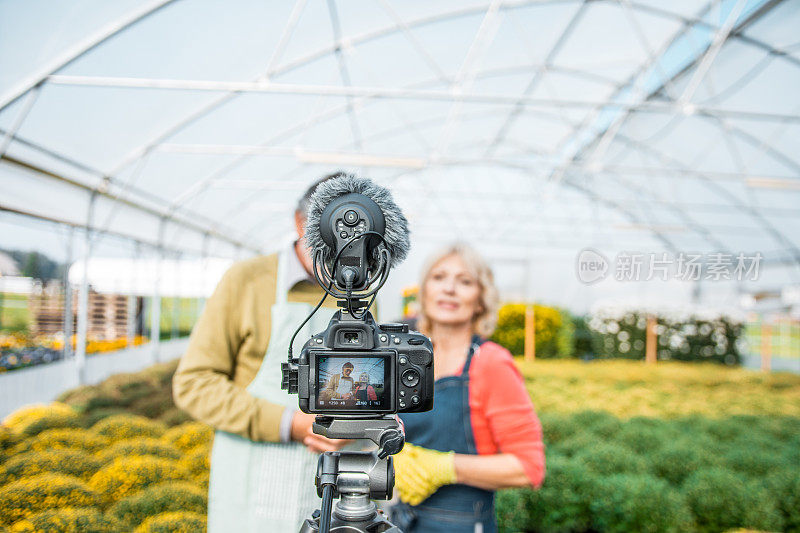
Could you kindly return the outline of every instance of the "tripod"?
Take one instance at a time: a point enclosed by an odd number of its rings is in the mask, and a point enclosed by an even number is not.
[[[374,418],[337,418],[319,415],[312,426],[315,433],[331,438],[346,439],[369,439],[379,447],[376,452],[326,452],[319,457],[315,482],[318,494],[322,499],[322,507],[305,520],[300,529],[301,533],[402,533],[377,508],[372,499],[391,499],[394,485],[394,469],[391,455],[400,452],[404,443],[404,435],[397,420],[389,416]],[[332,501],[336,496],[341,498],[331,511]]]

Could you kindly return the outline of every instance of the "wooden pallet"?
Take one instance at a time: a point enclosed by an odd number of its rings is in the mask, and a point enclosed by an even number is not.
[[[94,338],[108,340],[127,336],[128,320],[128,296],[98,293],[90,290],[88,297],[88,316],[87,335]],[[63,291],[53,290],[51,286],[42,287],[37,285],[29,298],[29,306],[32,318],[32,324],[31,328],[34,335],[45,335],[63,332],[64,308],[64,298]],[[78,291],[74,289],[71,302],[73,313],[73,332],[77,331],[78,299]]]

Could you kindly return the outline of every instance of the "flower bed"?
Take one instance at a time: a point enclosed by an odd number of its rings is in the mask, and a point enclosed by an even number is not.
[[[800,386],[800,376],[762,373],[710,364],[665,363],[654,366],[623,360],[586,363],[574,360],[549,360],[519,364],[543,424],[547,451],[547,477],[542,490],[500,490],[496,509],[501,531],[721,531],[738,528],[800,531]],[[150,408],[141,401],[160,392],[168,396],[174,364],[155,366],[139,373],[114,376],[99,386],[79,388],[64,395],[62,403],[26,408],[8,417],[0,429],[0,497],[4,503],[0,523],[11,531],[202,531],[205,527],[206,498],[212,430],[197,422],[174,424],[163,418],[175,408],[166,399],[155,417],[130,414],[117,416],[122,409],[140,413]]]
[[[63,359],[64,339],[62,335],[53,335],[30,337],[21,333],[15,333],[6,335],[0,335],[0,373],[21,368],[54,362]],[[114,339],[99,339],[91,338],[87,339],[86,352],[89,355],[119,350],[128,347],[128,340],[126,336]],[[138,336],[133,339],[133,346],[142,345],[148,341],[147,337]],[[71,339],[73,351],[75,349],[77,338],[74,334]]]

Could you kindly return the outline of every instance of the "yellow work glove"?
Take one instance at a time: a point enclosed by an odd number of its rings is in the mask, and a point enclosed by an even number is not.
[[[418,505],[434,493],[439,487],[457,482],[454,461],[454,452],[442,452],[428,449],[406,443],[400,453],[394,455],[395,477],[395,486],[398,490],[401,501],[413,505]]]

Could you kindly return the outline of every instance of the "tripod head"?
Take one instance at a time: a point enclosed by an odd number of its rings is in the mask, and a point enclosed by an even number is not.
[[[394,416],[390,415],[375,417],[335,417],[324,415],[317,415],[312,427],[314,433],[330,438],[341,439],[369,439],[379,447],[377,454],[381,459],[401,451],[405,441],[404,433],[400,424]]]
[[[306,520],[300,531],[311,533],[330,528],[330,532],[394,532],[399,531],[382,514],[371,499],[391,500],[394,484],[394,469],[391,455],[399,452],[404,444],[404,435],[401,425],[394,416],[366,417],[335,417],[318,415],[313,425],[313,432],[330,438],[349,439],[369,439],[379,447],[376,452],[327,452],[319,457],[315,479],[318,494],[323,500],[322,510]],[[332,498],[340,498],[330,516]]]

